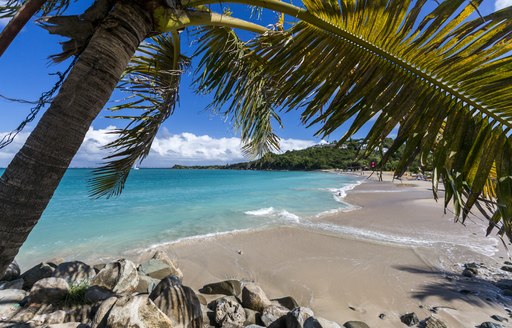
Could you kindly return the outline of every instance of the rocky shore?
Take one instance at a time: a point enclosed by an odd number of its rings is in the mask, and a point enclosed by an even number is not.
[[[369,328],[368,324],[359,320],[336,323],[315,315],[314,310],[300,305],[290,295],[270,300],[259,285],[253,282],[232,279],[208,284],[196,291],[182,284],[183,276],[176,259],[171,259],[164,251],[156,251],[150,259],[138,265],[127,259],[121,259],[105,264],[89,265],[80,261],[66,262],[57,260],[41,263],[21,274],[19,266],[14,262],[0,280],[0,327],[90,328],[111,327],[135,327],[140,328],[175,327],[192,328],[209,327],[232,328],[240,327],[259,328],[342,328]],[[512,279],[508,279],[512,270],[512,263],[505,261],[503,267],[492,269],[482,264],[470,263],[464,265],[459,279],[473,280],[484,279],[501,289],[501,298],[512,296]],[[430,309],[432,315],[420,319],[416,313],[404,313],[400,318],[403,327],[447,328],[447,324],[435,316],[438,309]],[[507,326],[512,317],[512,311],[508,310],[508,316],[493,315],[487,322],[480,323],[479,328],[498,328]],[[479,293],[477,287],[473,290],[460,290],[461,293]],[[383,313],[378,316],[383,322],[387,316]]]

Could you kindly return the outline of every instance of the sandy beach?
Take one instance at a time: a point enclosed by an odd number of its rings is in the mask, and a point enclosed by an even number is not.
[[[207,283],[232,278],[256,282],[273,298],[291,295],[302,305],[311,307],[317,315],[342,324],[350,320],[362,320],[372,327],[401,327],[400,314],[415,312],[421,320],[433,315],[443,320],[450,327],[474,327],[486,321],[492,321],[491,315],[508,316],[506,309],[512,305],[512,299],[502,296],[500,290],[490,282],[508,278],[508,273],[498,270],[505,258],[496,238],[484,238],[485,223],[474,217],[464,226],[454,223],[452,213],[443,214],[442,204],[433,201],[430,183],[422,181],[389,182],[390,176],[385,176],[384,182],[368,180],[349,192],[345,200],[357,209],[321,217],[299,225],[229,234],[196,240],[186,240],[161,248],[177,259],[184,274],[184,284],[197,290]],[[475,262],[493,269],[474,278],[462,277],[463,263]],[[149,256],[155,249],[140,253],[140,259]]]

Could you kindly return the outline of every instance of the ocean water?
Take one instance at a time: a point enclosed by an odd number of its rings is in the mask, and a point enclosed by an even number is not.
[[[91,171],[86,169],[70,169],[64,177],[47,209],[18,254],[17,260],[24,268],[51,257],[62,257],[66,259],[86,258],[92,254],[103,256],[119,256],[124,253],[182,239],[275,225],[294,225],[332,212],[350,210],[350,205],[343,202],[345,191],[353,188],[360,181],[355,177],[319,172],[283,172],[261,171],[143,169],[132,171],[123,194],[117,198],[105,199],[93,199],[88,196]]]

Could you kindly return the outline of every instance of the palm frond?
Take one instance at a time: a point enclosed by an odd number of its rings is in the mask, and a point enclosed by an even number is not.
[[[202,56],[195,73],[203,72],[195,82],[199,93],[214,93],[214,99],[209,108],[232,118],[235,127],[240,130],[244,153],[253,157],[259,157],[271,151],[279,149],[279,137],[274,133],[272,123],[281,124],[280,118],[274,110],[274,96],[276,85],[270,80],[266,79],[262,73],[266,62],[252,51],[247,44],[239,39],[232,29],[225,27],[204,27],[199,30],[199,42],[200,46],[194,56]]]
[[[500,221],[499,233],[512,236],[512,212],[511,158],[502,155],[512,152],[510,131],[512,122],[512,6],[483,17],[471,18],[481,1],[444,0],[424,17],[420,14],[427,9],[424,0],[413,1],[393,0],[359,1],[313,0],[303,0],[307,10],[296,14],[303,20],[286,32],[267,32],[251,46],[266,63],[264,67],[266,78],[280,87],[273,101],[291,110],[301,108],[303,121],[309,125],[321,124],[318,135],[323,136],[333,134],[345,122],[352,118],[353,122],[341,142],[350,137],[366,124],[374,122],[366,139],[369,149],[373,149],[398,126],[398,134],[384,161],[399,147],[405,144],[404,156],[397,173],[401,174],[412,159],[418,155],[433,157],[433,165],[446,187],[445,204],[453,203],[455,213],[464,221],[483,191],[494,163],[497,169],[496,192],[497,205],[494,210]]]
[[[132,115],[117,115],[112,117],[131,121],[124,129],[119,129],[112,133],[119,135],[117,139],[104,147],[114,152],[104,159],[109,161],[93,171],[94,176],[91,185],[92,189],[91,195],[96,197],[120,195],[131,169],[137,162],[141,162],[149,154],[151,146],[160,126],[173,112],[178,99],[178,93],[181,74],[189,67],[190,60],[180,54],[179,39],[178,33],[172,36],[164,35],[153,37],[150,42],[141,45],[138,51],[138,55],[134,56],[118,88],[131,94],[122,104],[110,108],[114,111],[127,110],[136,110],[143,113]]]

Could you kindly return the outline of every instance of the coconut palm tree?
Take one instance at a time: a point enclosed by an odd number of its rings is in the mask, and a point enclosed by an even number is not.
[[[92,195],[109,196],[121,192],[131,167],[148,154],[153,139],[161,123],[171,115],[178,96],[179,76],[189,65],[189,59],[181,55],[179,30],[197,25],[198,48],[194,55],[201,59],[195,72],[197,92],[214,93],[212,108],[230,116],[239,129],[247,152],[260,155],[278,147],[278,139],[272,129],[272,121],[279,123],[278,111],[300,110],[304,124],[319,125],[318,136],[329,135],[352,117],[353,122],[341,143],[370,121],[373,125],[365,141],[372,150],[398,126],[398,135],[387,156],[405,143],[405,151],[397,174],[401,174],[413,158],[431,156],[435,170],[434,189],[437,198],[437,181],[445,182],[445,206],[452,202],[457,215],[464,220],[475,205],[490,220],[489,232],[497,226],[499,235],[512,236],[512,66],[512,7],[481,17],[476,13],[481,0],[446,0],[427,5],[427,0],[303,0],[300,7],[278,0],[223,0],[222,3],[240,3],[276,11],[293,17],[291,27],[285,29],[282,19],[272,28],[213,12],[208,5],[217,4],[218,0],[146,1],[99,0],[80,17],[47,17],[44,24],[49,31],[70,37],[61,54],[54,57],[57,61],[76,55],[78,59],[46,113],[0,179],[0,273],[9,264],[45,209],[92,121],[103,107],[117,85],[134,90],[136,97],[113,109],[139,109],[142,114],[117,116],[130,120],[128,126],[118,132],[120,138],[108,146],[114,150],[106,165],[96,170]],[[236,29],[246,29],[259,35],[245,42],[235,33]],[[132,57],[139,46],[141,51]]]

